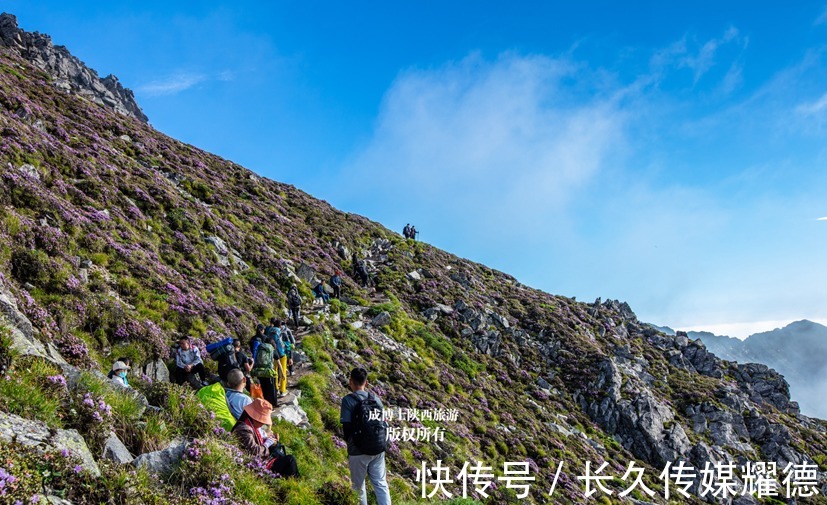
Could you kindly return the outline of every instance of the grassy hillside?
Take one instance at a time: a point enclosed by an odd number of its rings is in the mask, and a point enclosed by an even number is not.
[[[163,478],[105,465],[100,478],[76,472],[58,456],[47,460],[4,443],[0,452],[26,484],[14,492],[31,495],[39,478],[77,503],[122,502],[171,503],[217,500],[258,503],[352,503],[338,418],[338,400],[346,391],[346,373],[356,365],[367,366],[374,389],[389,406],[420,409],[449,408],[458,410],[458,422],[398,423],[402,426],[444,427],[444,442],[393,442],[388,452],[393,497],[400,503],[417,501],[416,469],[440,460],[458,472],[464,462],[481,461],[501,472],[504,461],[528,462],[535,477],[531,500],[545,503],[559,461],[566,462],[553,502],[581,503],[583,486],[575,480],[588,462],[606,462],[617,477],[605,484],[616,492],[629,486],[619,479],[632,459],[647,469],[646,484],[661,493],[664,485],[657,478],[663,458],[651,452],[658,441],[632,441],[621,422],[614,428],[595,411],[603,399],[635,401],[643,391],[672,414],[661,430],[684,426],[689,446],[718,445],[709,433],[692,431],[691,408],[702,404],[734,412],[725,399],[740,381],[725,364],[720,374],[704,374],[676,364],[669,349],[653,344],[662,338],[641,325],[624,303],[586,304],[526,287],[509,276],[421,243],[409,241],[367,219],[337,210],[291,186],[262,178],[243,167],[167,137],[142,123],[53,88],[49,76],[13,56],[0,53],[0,281],[15,296],[43,342],[52,342],[73,366],[105,371],[117,356],[132,356],[138,364],[169,357],[169,348],[180,333],[208,343],[228,335],[248,340],[256,323],[284,311],[286,290],[307,265],[326,279],[334,270],[351,271],[349,251],[370,259],[378,290],[365,290],[345,275],[344,301],[311,315],[311,331],[302,342],[313,368],[299,383],[312,426],[307,431],[283,422],[275,426],[298,459],[303,478],[293,482],[261,480],[249,466],[184,388],[135,380],[135,384],[162,412],[139,412],[126,396],[108,391],[89,373],[79,393],[49,381],[61,371],[40,360],[12,356],[11,379],[0,383],[0,409],[44,421],[53,427],[76,427],[95,448],[109,424],[135,454],[162,448],[178,436],[196,438],[179,470]],[[758,416],[789,431],[791,446],[827,469],[825,425],[801,420],[792,412],[765,401],[738,407],[741,417]],[[81,412],[86,393],[112,407],[105,426],[91,421],[95,412]],[[622,363],[616,399],[603,378],[607,363]],[[729,446],[728,455],[758,461],[766,450],[748,435],[744,443],[757,447],[753,454]],[[499,485],[489,503],[517,502],[513,492]],[[391,321],[380,329],[365,323],[384,311]],[[310,283],[299,280],[301,292],[310,300]],[[607,503],[622,501],[615,495],[600,498]]]

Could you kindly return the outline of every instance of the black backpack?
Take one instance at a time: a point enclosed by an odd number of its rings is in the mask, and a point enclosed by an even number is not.
[[[302,299],[296,290],[291,290],[288,294],[288,304],[292,307],[300,307],[302,303]]]
[[[351,417],[354,429],[352,439],[356,447],[365,455],[377,455],[386,450],[388,432],[386,423],[383,418],[382,408],[376,396],[368,392],[368,397],[364,399],[353,393],[359,402],[354,408]],[[375,412],[373,420],[371,416],[371,412]]]

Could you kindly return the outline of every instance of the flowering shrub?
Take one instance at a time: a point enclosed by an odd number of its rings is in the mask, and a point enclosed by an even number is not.
[[[69,334],[62,334],[55,338],[54,342],[63,357],[70,363],[79,367],[88,368],[92,365],[89,356],[89,351],[85,342],[73,335]]]
[[[102,396],[88,393],[76,393],[72,396],[71,425],[84,435],[87,442],[96,450],[101,450],[105,440],[114,429],[114,421],[112,409]]]

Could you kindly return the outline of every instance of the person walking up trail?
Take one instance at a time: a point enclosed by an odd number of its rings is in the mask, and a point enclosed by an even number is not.
[[[341,399],[340,421],[343,426],[344,436],[347,443],[348,461],[351,477],[352,488],[358,493],[361,505],[367,505],[367,497],[365,479],[370,478],[376,498],[377,505],[391,505],[391,498],[387,481],[385,459],[385,450],[387,442],[387,427],[382,414],[383,406],[376,394],[366,391],[367,381],[367,371],[362,367],[351,370],[349,384],[352,392]]]

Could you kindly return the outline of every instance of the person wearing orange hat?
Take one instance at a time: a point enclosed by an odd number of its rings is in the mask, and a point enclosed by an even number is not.
[[[266,467],[271,471],[283,477],[299,477],[295,456],[285,454],[284,444],[279,443],[279,435],[274,432],[275,443],[268,447],[259,430],[263,426],[271,426],[272,405],[268,401],[259,398],[254,400],[244,408],[243,412],[232,430],[233,434],[237,439],[242,449],[251,454],[266,461]]]

